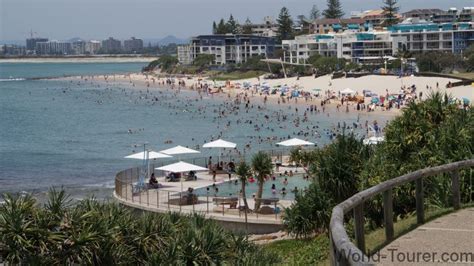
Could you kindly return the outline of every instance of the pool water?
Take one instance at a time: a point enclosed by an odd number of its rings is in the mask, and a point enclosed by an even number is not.
[[[302,174],[296,174],[293,176],[283,176],[275,175],[275,180],[269,179],[264,183],[263,198],[277,198],[287,200],[294,200],[296,194],[292,192],[296,186],[300,192],[310,185],[311,181],[304,179]],[[195,190],[195,193],[200,196],[205,196],[209,194],[209,196],[239,196],[241,185],[240,180],[236,181],[229,181],[216,185],[218,190],[217,195],[213,186],[209,186],[209,193],[206,187],[200,188]],[[252,198],[252,195],[257,192],[258,188],[257,181],[251,183],[247,182],[246,189],[246,194],[247,198]],[[286,194],[281,193],[282,188],[286,189]],[[285,185],[284,183],[286,177],[289,184]],[[273,183],[275,186],[275,191],[272,190]]]

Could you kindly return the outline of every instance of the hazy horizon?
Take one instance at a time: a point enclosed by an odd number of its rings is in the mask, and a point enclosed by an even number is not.
[[[227,20],[231,12],[239,22],[244,22],[248,16],[252,22],[258,23],[262,21],[264,16],[277,17],[281,7],[286,6],[294,19],[302,14],[307,16],[313,4],[316,4],[321,11],[326,8],[326,0],[295,0],[290,3],[279,0],[260,0],[256,1],[246,0],[237,1],[223,0],[203,0],[199,1],[185,0],[137,0],[133,1],[117,0],[84,0],[80,1],[66,0],[45,0],[40,2],[36,0],[0,0],[0,41],[18,41],[28,39],[31,29],[38,36],[61,40],[66,40],[76,37],[101,40],[110,37],[121,39],[127,39],[133,36],[144,39],[160,39],[169,35],[184,39],[188,38],[194,35],[211,33],[212,21],[218,21],[222,17]],[[418,0],[398,0],[402,12],[417,8],[439,8],[444,10],[450,7],[460,8],[473,5],[471,0],[438,0],[434,1]],[[371,9],[378,9],[383,5],[381,0],[362,1],[358,0],[341,0],[342,6],[347,17],[353,11],[361,11]]]

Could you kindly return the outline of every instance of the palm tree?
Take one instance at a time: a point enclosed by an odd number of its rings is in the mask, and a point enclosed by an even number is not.
[[[254,172],[257,176],[258,185],[258,189],[255,201],[255,210],[259,210],[260,208],[262,195],[263,193],[263,186],[265,181],[265,177],[268,175],[272,174],[273,167],[271,157],[266,153],[261,151],[259,152],[253,156],[251,164],[252,164],[252,168]]]
[[[241,183],[242,199],[243,197],[245,219],[246,229],[248,232],[247,218],[248,204],[245,190],[247,178],[251,175],[251,169],[248,164],[244,161],[241,161],[243,162],[240,162],[236,169],[236,173],[239,177]]]
[[[241,188],[244,205],[244,206],[247,211],[248,207],[248,204],[246,196],[245,188],[247,180],[247,179],[251,174],[251,169],[249,165],[244,161],[240,162],[236,169],[236,174],[238,175],[241,182]]]

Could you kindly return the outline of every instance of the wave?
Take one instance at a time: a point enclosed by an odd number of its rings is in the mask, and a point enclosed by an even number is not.
[[[0,78],[0,82],[16,81],[23,81],[27,79],[25,78],[8,78],[4,79]]]

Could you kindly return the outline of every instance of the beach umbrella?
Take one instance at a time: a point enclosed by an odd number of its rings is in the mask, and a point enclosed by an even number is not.
[[[168,155],[172,155],[187,154],[191,154],[200,153],[199,151],[195,150],[185,147],[178,145],[178,146],[164,150],[163,150],[159,152]]]
[[[151,159],[156,159],[167,158],[171,158],[172,156],[165,154],[153,151],[149,151],[145,152],[140,152],[126,156],[123,158],[134,159],[146,159],[144,158]]]
[[[199,166],[195,165],[181,161],[179,161],[179,162],[160,167],[154,169],[170,172],[177,173],[183,173],[193,171],[206,171],[209,169]],[[181,185],[181,193],[183,190],[183,184],[182,177],[180,181]]]
[[[467,98],[464,97],[462,98],[463,102],[464,105],[468,105],[470,102],[471,101]]]
[[[371,103],[378,104],[379,102],[379,98],[375,97],[372,97],[371,102]]]
[[[231,142],[220,139],[216,140],[205,144],[201,147],[205,148],[235,148],[236,146],[236,144]]]
[[[146,150],[145,145],[144,147],[144,151],[129,155],[124,157],[124,158],[131,159],[136,159],[143,160],[143,171],[145,171],[142,176],[139,177],[138,186],[136,187],[143,188],[145,184],[145,176],[148,177],[149,172],[150,174],[150,169],[149,160],[152,159],[164,158],[168,158],[172,157],[172,156],[152,151]]]
[[[209,170],[207,168],[188,163],[181,161],[179,161],[179,162],[171,164],[156,168],[154,169],[158,170],[176,173],[182,173],[192,171],[205,171]]]
[[[383,141],[384,141],[384,137],[376,137],[374,136],[363,140],[363,144],[368,145],[372,145],[377,144]]]
[[[313,91],[318,92],[322,91],[321,90],[321,89],[316,88],[314,89],[313,90]]]
[[[293,138],[291,139],[277,143],[277,145],[286,146],[304,146],[315,145],[315,143],[310,142],[296,138]]]
[[[234,143],[220,139],[216,140],[208,143],[206,143],[201,147],[206,148],[219,148],[223,149],[228,148],[234,148],[236,147],[236,143]],[[220,159],[219,157],[218,161],[220,161]],[[218,156],[220,157],[220,155]]]

